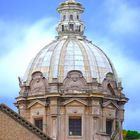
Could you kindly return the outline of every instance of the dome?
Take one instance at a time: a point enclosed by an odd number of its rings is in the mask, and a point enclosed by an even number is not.
[[[57,79],[58,82],[63,82],[67,75],[69,71],[76,70],[81,71],[83,75],[87,82],[92,82],[95,77],[100,84],[106,76],[107,73],[112,73],[115,75],[115,71],[109,59],[106,55],[101,49],[94,45],[93,45],[91,41],[88,41],[84,35],[83,36],[85,27],[83,22],[81,21],[80,16],[82,12],[83,14],[84,9],[81,4],[77,2],[74,0],[69,0],[59,5],[58,9],[57,9],[60,14],[60,21],[57,28],[58,35],[57,39],[46,46],[38,53],[29,66],[24,79],[27,83],[28,82],[30,81],[33,73],[37,71],[38,71],[42,72],[44,77],[47,78],[49,83],[50,83],[54,80],[52,79]],[[114,77],[117,78],[116,76]]]
[[[81,71],[84,77],[87,81],[87,82],[91,82],[93,78],[96,78],[99,83],[101,83],[106,76],[106,74],[110,72],[115,74],[115,71],[109,59],[106,55],[101,49],[94,45],[89,41],[84,38],[72,37],[64,37],[54,41],[48,45],[43,48],[36,56],[33,60],[28,69],[25,75],[25,79],[30,82],[31,76],[32,74],[37,71],[41,71],[42,72],[44,77],[46,77],[51,83],[53,78],[57,78],[59,82],[63,82],[68,72],[72,70],[77,70]]]
[[[121,134],[124,117],[124,105],[128,100],[125,96],[122,91],[123,90],[121,82],[117,78],[115,70],[111,62],[105,53],[98,47],[88,40],[84,34],[85,26],[81,19],[81,14],[84,10],[83,6],[75,0],[67,0],[60,4],[57,10],[60,14],[60,20],[56,29],[57,29],[58,34],[54,41],[47,45],[41,50],[39,51],[30,64],[26,72],[23,81],[19,76],[19,83],[20,89],[19,96],[15,99],[17,100],[16,105],[19,109],[20,115],[33,123],[36,127],[40,128],[42,126],[41,130],[48,135],[54,140],[68,140],[72,139],[77,140],[87,140],[91,139],[102,140],[122,140],[122,136]]]

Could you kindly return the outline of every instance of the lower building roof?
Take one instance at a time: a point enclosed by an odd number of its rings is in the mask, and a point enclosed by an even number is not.
[[[17,122],[26,128],[39,137],[43,140],[54,140],[45,134],[39,129],[29,122],[22,117],[7,106],[4,104],[0,104],[0,111],[4,112],[6,114],[13,119],[17,121],[15,122]]]

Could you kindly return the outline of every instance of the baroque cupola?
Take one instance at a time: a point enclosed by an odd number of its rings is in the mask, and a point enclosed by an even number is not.
[[[67,0],[59,5],[57,10],[60,14],[60,20],[56,29],[58,34],[54,41],[47,45],[39,51],[29,65],[23,78],[19,78],[20,91],[19,96],[15,99],[17,100],[16,105],[18,107],[20,115],[28,120],[45,133],[55,140],[111,140],[122,140],[122,125],[124,118],[124,105],[128,100],[123,93],[122,85],[118,78],[114,67],[111,61],[101,48],[100,48],[87,39],[84,33],[85,25],[81,19],[81,15],[84,11],[82,4],[74,0]]]

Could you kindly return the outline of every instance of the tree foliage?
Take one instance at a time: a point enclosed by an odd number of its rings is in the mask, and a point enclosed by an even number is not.
[[[123,130],[123,139],[126,140],[133,140],[140,139],[140,133],[136,131],[127,130],[129,131],[125,130]]]

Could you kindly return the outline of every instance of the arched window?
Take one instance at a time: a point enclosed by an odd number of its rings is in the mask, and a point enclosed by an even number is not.
[[[62,25],[62,31],[64,31],[64,25]]]
[[[74,25],[73,24],[69,24],[69,28],[72,32],[74,29]]]
[[[70,15],[70,20],[73,20],[73,15]]]
[[[64,15],[63,18],[64,21],[66,19],[66,15]]]
[[[79,30],[80,33],[81,31],[81,26],[80,24],[78,31]]]
[[[77,19],[79,20],[79,15],[77,15]]]

